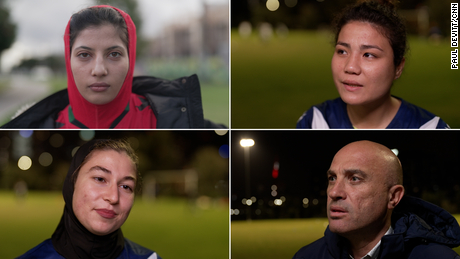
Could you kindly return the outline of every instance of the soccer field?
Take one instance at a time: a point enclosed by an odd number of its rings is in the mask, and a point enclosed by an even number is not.
[[[229,243],[228,202],[218,202],[208,209],[200,209],[193,206],[183,199],[168,199],[164,198],[151,202],[137,200],[128,219],[122,228],[125,237],[139,244],[156,251],[162,258],[207,258],[211,259],[220,258],[229,258]],[[1,231],[0,240],[2,247],[0,251],[0,258],[12,258],[17,257],[51,236],[59,222],[63,209],[64,203],[60,193],[30,193],[25,200],[17,200],[11,192],[0,192],[0,220],[0,227]]]
[[[291,31],[287,38],[273,38],[267,42],[263,42],[254,35],[249,38],[242,38],[233,30],[231,42],[231,96],[232,128],[294,128],[299,117],[314,104],[338,97],[332,78],[330,64],[334,49],[332,45],[332,36],[327,33],[308,31]],[[401,77],[393,84],[392,94],[402,98],[439,116],[453,128],[460,128],[459,98],[460,90],[459,84],[460,70],[450,70],[450,41],[444,41],[437,45],[425,39],[410,37],[409,42],[410,50],[407,55],[405,68]]]
[[[269,259],[292,258],[297,251],[302,247],[322,237],[326,228],[328,223],[326,218],[316,218],[312,219],[292,219],[270,220],[244,221],[236,221],[231,223],[231,254],[233,259],[247,259],[260,258]],[[460,247],[453,249],[460,254]],[[460,215],[455,215],[458,222],[460,219]]]

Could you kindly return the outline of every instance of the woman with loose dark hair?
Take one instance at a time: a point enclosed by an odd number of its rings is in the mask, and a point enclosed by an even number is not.
[[[65,49],[65,58],[67,73],[67,88],[44,99],[2,127],[7,128],[119,128],[219,128],[224,126],[214,124],[204,119],[203,114],[199,81],[196,75],[181,78],[171,81],[147,76],[133,77],[136,55],[136,28],[129,15],[120,9],[105,5],[100,5],[84,9],[74,14],[69,21],[64,35]]]
[[[81,146],[73,158],[65,180],[62,193],[65,201],[64,212],[58,225],[51,238],[46,240],[18,258],[22,259],[33,258],[54,259],[63,258],[69,259],[78,258],[109,258],[161,259],[156,253],[125,238],[120,227],[124,224],[133,205],[136,190],[139,185],[139,176],[137,172],[138,159],[132,148],[127,142],[118,140],[93,140]]]
[[[335,50],[331,63],[333,79],[340,97],[312,107],[301,116],[297,123],[297,128],[327,129],[332,128],[358,129],[411,128],[431,129],[440,128],[448,128],[448,125],[437,116],[396,96],[391,95],[391,89],[394,81],[401,76],[405,63],[405,55],[407,48],[406,30],[402,18],[397,14],[395,6],[390,0],[372,1],[362,1],[352,6],[347,7],[335,20]]]

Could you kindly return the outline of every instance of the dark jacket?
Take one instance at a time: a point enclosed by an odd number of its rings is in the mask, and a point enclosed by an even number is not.
[[[47,239],[24,254],[15,259],[64,259],[64,257],[57,253],[51,241],[51,239]],[[125,245],[123,250],[117,259],[147,259],[151,258],[162,259],[156,253],[129,240],[125,238]]]
[[[225,126],[216,124],[204,119],[202,106],[200,86],[197,75],[179,78],[174,80],[168,80],[147,76],[133,77],[133,93],[144,96],[148,101],[148,105],[152,108],[157,120],[157,128],[168,128],[172,129],[183,128],[225,128]],[[66,88],[45,98],[0,128],[8,128],[23,129],[32,128],[59,128],[56,121],[59,112],[69,105],[69,100]]]
[[[395,233],[382,237],[380,250],[379,259],[404,259],[408,258],[413,259],[428,258],[445,259],[443,258],[460,259],[460,257],[450,248],[460,246],[460,228],[455,218],[446,211],[441,208],[420,199],[409,197],[404,197],[393,213],[392,220],[392,225]],[[324,237],[302,248],[294,255],[293,259],[305,259],[310,258],[321,259],[325,258],[338,259],[349,259],[349,252],[347,251],[348,241],[344,238],[330,231],[328,226],[325,232]]]

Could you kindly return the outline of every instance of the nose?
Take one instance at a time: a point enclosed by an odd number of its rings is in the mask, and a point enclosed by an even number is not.
[[[327,193],[328,197],[334,201],[345,199],[346,199],[347,195],[344,187],[345,187],[343,182],[338,180],[336,180],[332,183],[329,183],[327,190]]]
[[[91,70],[92,76],[96,76],[99,77],[104,76],[108,74],[107,67],[106,67],[104,58],[100,56],[98,56],[94,61],[94,65],[92,71]]]
[[[119,201],[119,197],[118,186],[116,185],[110,185],[109,187],[108,185],[104,193],[103,199],[111,204],[117,204]]]
[[[354,54],[348,56],[346,61],[344,71],[348,74],[355,74],[357,75],[361,73],[360,64],[360,58],[358,55]]]

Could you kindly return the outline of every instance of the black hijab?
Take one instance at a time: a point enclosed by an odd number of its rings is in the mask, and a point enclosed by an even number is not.
[[[81,146],[76,153],[73,158],[64,183],[63,190],[63,195],[65,203],[64,211],[59,224],[56,229],[51,238],[54,247],[59,254],[68,259],[87,258],[116,258],[122,251],[124,247],[124,238],[121,229],[119,229],[110,234],[103,236],[99,236],[91,233],[79,222],[74,213],[72,206],[74,188],[74,184],[72,179],[72,175],[77,168],[81,165],[85,158],[92,150],[95,144],[102,140],[92,140]]]

